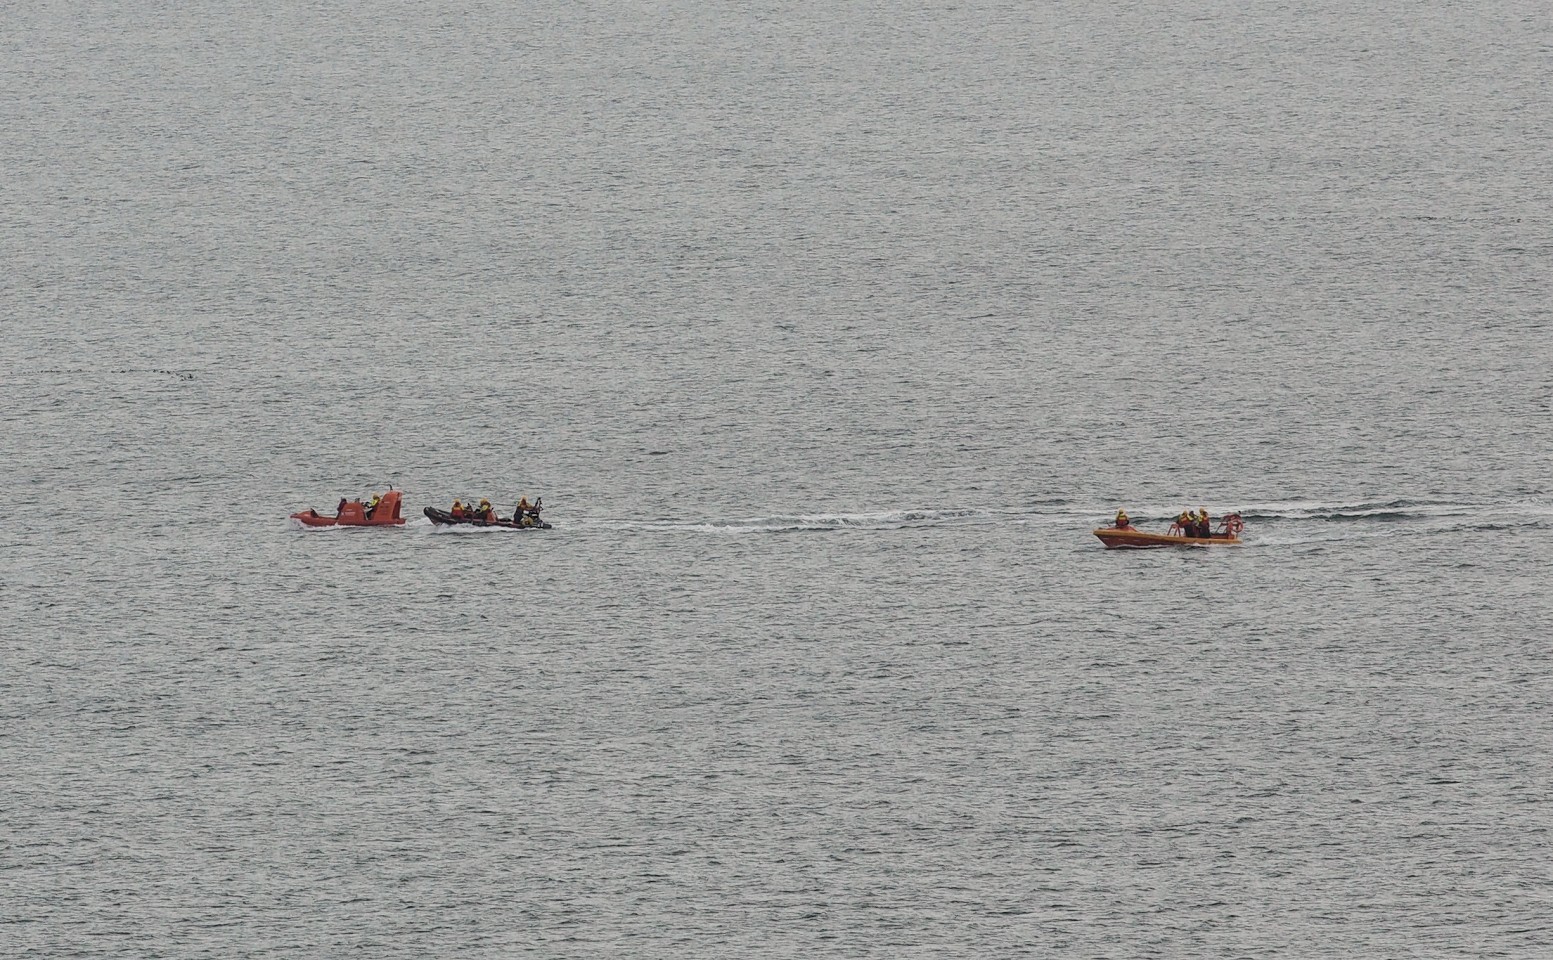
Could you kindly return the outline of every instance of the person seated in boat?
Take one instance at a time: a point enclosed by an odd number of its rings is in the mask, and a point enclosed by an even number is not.
[[[482,498],[476,512],[477,517],[487,523],[492,522],[496,519],[490,500]]]
[[[368,502],[366,508],[366,518],[371,519],[375,511],[381,502],[381,497],[378,493],[373,493]]]
[[[1114,524],[1114,528],[1120,530],[1134,530],[1135,528],[1131,526],[1129,518],[1125,510],[1118,510]]]
[[[453,519],[463,519],[465,516],[465,509],[460,499],[455,499],[451,509],[450,514]]]

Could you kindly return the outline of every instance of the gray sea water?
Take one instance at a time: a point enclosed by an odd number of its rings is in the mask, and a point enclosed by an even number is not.
[[[126,4],[13,2],[0,11],[0,669],[0,955],[19,957],[1553,957],[1553,664],[1550,268],[1553,264],[1553,25],[1545,2],[838,2]],[[1193,553],[1109,553],[1089,533],[1122,506],[1149,529],[1194,506],[1245,514],[1245,547]],[[287,514],[395,485],[415,521],[400,529],[299,531]],[[485,495],[503,506],[542,494],[553,531],[434,530],[419,509]]]

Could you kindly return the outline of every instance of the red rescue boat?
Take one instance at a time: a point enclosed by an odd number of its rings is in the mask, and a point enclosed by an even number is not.
[[[325,516],[312,509],[292,514],[291,518],[308,527],[355,526],[391,526],[402,525],[406,522],[401,515],[402,494],[398,491],[390,490],[382,496],[376,507],[371,509],[360,500],[342,500],[338,507],[336,516]]]
[[[1239,514],[1229,514],[1222,518],[1218,530],[1209,537],[1195,537],[1182,534],[1178,525],[1172,525],[1168,534],[1148,533],[1131,526],[1124,528],[1102,528],[1092,531],[1107,549],[1143,549],[1171,547],[1241,546],[1239,535],[1245,526]]]

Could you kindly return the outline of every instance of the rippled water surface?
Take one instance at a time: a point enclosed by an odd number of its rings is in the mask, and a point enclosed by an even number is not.
[[[0,23],[0,479],[11,506],[0,527],[0,950],[14,956],[601,957],[605,956],[1544,957],[1553,952],[1553,661],[1550,321],[1553,29],[1541,3],[965,4],[377,4],[338,2],[244,7],[19,4]],[[1148,530],[1197,505],[1246,516],[1245,547],[1198,552],[1109,553],[1088,532],[1123,506]],[[400,529],[300,531],[286,515],[395,485],[414,520]],[[485,495],[505,506],[543,494],[553,531],[438,530],[420,508]]]

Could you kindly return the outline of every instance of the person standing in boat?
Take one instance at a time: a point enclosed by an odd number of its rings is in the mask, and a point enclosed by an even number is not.
[[[1197,527],[1199,537],[1206,539],[1211,539],[1212,535],[1212,528],[1210,516],[1205,507],[1199,507]]]

